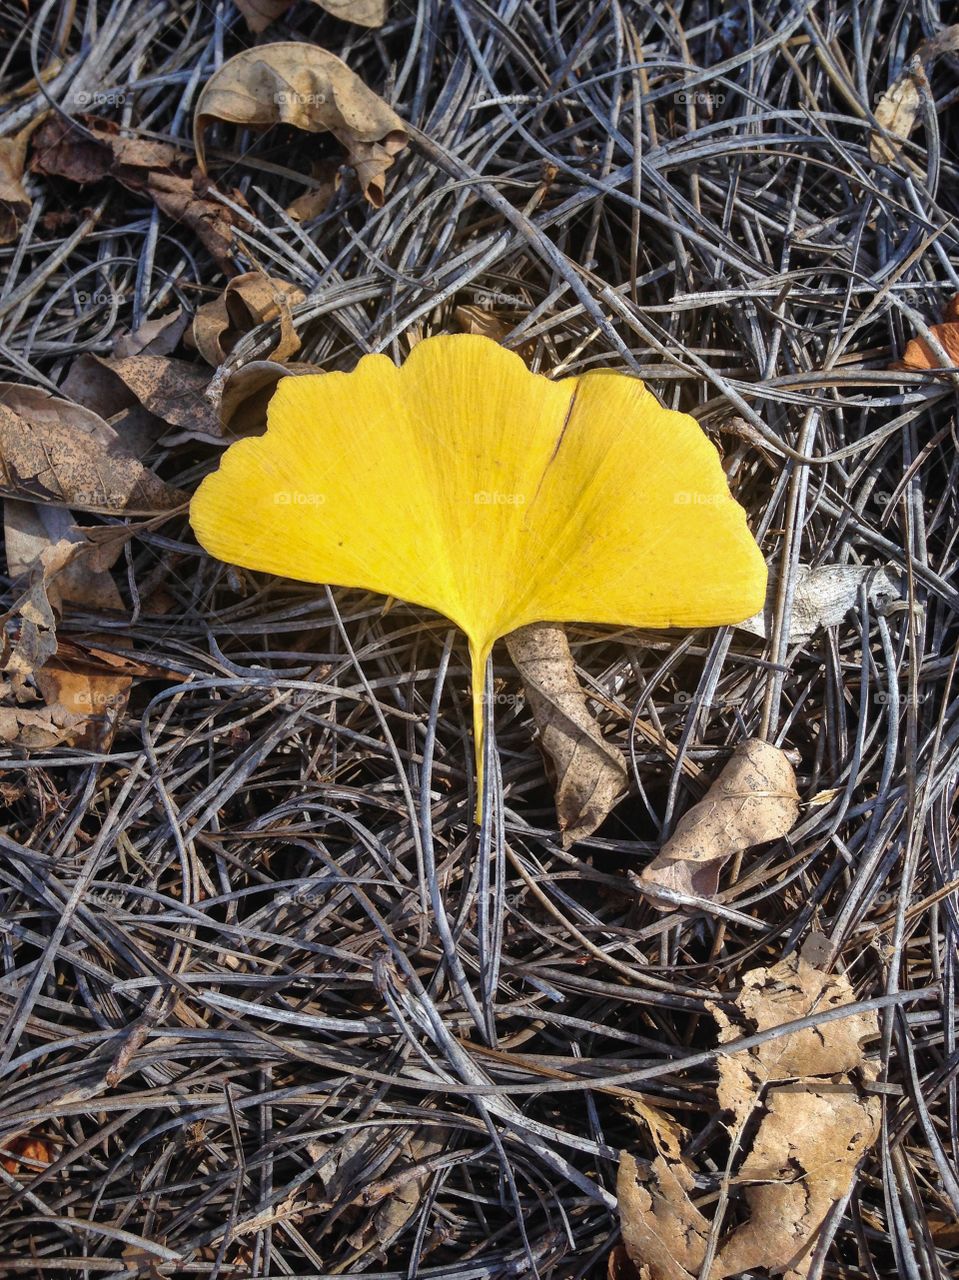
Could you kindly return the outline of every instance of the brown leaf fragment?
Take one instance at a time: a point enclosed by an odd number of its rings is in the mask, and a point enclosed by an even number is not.
[[[32,206],[31,198],[23,186],[23,179],[27,138],[21,134],[14,137],[0,139],[0,244],[7,244],[15,240],[19,234],[20,226]]]
[[[280,378],[322,372],[318,367],[307,363],[282,364],[274,360],[256,360],[242,366],[230,374],[223,386],[219,409],[219,418],[224,439],[264,432],[266,428],[267,407]]]
[[[893,363],[890,367],[910,371],[920,371],[937,370],[943,367],[942,361],[925,338],[918,337],[912,339],[907,343],[901,361]],[[950,360],[953,367],[959,365],[959,323],[951,322],[933,324],[929,326],[930,333],[943,349]]]
[[[193,167],[189,158],[168,144],[143,138],[122,136],[116,123],[89,115],[81,117],[84,129],[78,128],[62,117],[54,115],[43,124],[34,136],[32,166],[35,172],[84,184],[110,177],[135,194],[146,196],[167,216],[189,226],[223,270],[233,270],[233,211],[210,197],[211,186],[203,174]]]
[[[578,680],[564,627],[554,624],[540,623],[522,627],[505,638],[509,654],[521,677],[554,786],[557,814],[563,846],[567,848],[595,831],[627,789],[627,770],[620,751],[605,741]]]
[[[186,438],[218,438],[219,425],[216,413],[206,396],[210,378],[205,369],[188,361],[147,354],[108,358],[84,353],[73,362],[63,388],[102,415],[113,419],[116,414],[138,406],[161,424],[179,428]]]
[[[832,1021],[771,1039],[749,1051],[720,1057],[719,1105],[732,1111],[738,1124],[754,1105],[757,1090],[767,1082],[848,1073],[863,1065],[863,1043],[878,1036],[877,1014],[870,1012]],[[736,1005],[736,1020],[731,1020],[717,1002],[707,1006],[719,1025],[721,1042],[770,1030],[816,1013],[827,1013],[855,1002],[856,997],[845,975],[825,973],[799,954],[788,957],[770,968],[756,968],[746,973]]]
[[[765,1113],[750,1150],[740,1170],[737,1180],[748,1183],[744,1196],[750,1216],[723,1245],[710,1272],[711,1280],[720,1280],[762,1267],[791,1280],[803,1280],[808,1275],[819,1230],[835,1204],[848,1196],[861,1160],[879,1137],[881,1110],[878,1098],[861,1099],[853,1086],[846,1084],[822,1084],[813,1088],[804,1083],[771,1089],[765,1098]]]
[[[121,333],[115,341],[112,354],[118,358],[140,355],[169,356],[179,343],[189,323],[189,317],[186,311],[179,307],[174,312],[145,322],[132,333]]]
[[[348,163],[355,169],[365,198],[377,208],[383,204],[386,173],[408,141],[407,129],[397,114],[336,56],[316,46],[293,41],[258,46],[240,52],[214,73],[201,92],[194,114],[194,138],[199,165],[205,169],[204,134],[208,125],[217,120],[261,130],[282,122],[310,133],[331,132],[346,149]]]
[[[98,669],[96,665],[71,663],[65,650],[70,648],[56,637],[52,609],[62,612],[67,603],[95,611],[120,612],[123,600],[109,572],[97,562],[99,552],[74,525],[71,513],[60,507],[43,507],[6,498],[4,505],[5,544],[8,572],[12,578],[40,573],[41,582],[33,582],[34,598],[41,586],[49,617],[44,617],[47,644],[30,652],[25,664],[51,715],[67,712],[71,744],[96,749],[107,748],[126,704],[132,680],[108,666]],[[43,577],[43,555],[58,544],[73,544],[77,550],[54,574]],[[18,648],[13,651],[21,663],[25,655],[24,642],[35,644],[37,635],[21,608],[21,629]]]
[[[0,742],[27,750],[45,751],[58,746],[70,747],[76,744],[85,730],[86,724],[84,717],[75,715],[58,705],[36,709],[19,706],[0,705]]]
[[[931,98],[928,81],[934,63],[942,54],[959,51],[959,24],[944,29],[934,36],[920,43],[901,74],[884,93],[878,103],[874,112],[877,123],[895,139],[902,142],[908,139],[915,125],[921,103],[920,85]],[[870,156],[876,162],[889,162],[902,155],[901,146],[877,132],[873,132],[870,143]]]
[[[734,854],[785,835],[796,822],[800,807],[794,771],[784,752],[757,738],[740,743],[705,797],[682,816],[674,832],[639,877],[640,887],[659,888],[686,896],[708,898],[716,893],[722,866]]]
[[[0,486],[12,497],[62,504],[73,509],[110,513],[145,514],[172,509],[186,501],[186,495],[166,484],[125,449],[116,431],[98,415],[81,406],[37,388],[0,383]]]
[[[294,199],[287,207],[285,211],[289,217],[299,222],[309,221],[323,213],[334,197],[340,185],[340,165],[326,158],[319,158],[312,162],[311,169],[313,184],[302,194]]]
[[[269,357],[279,361],[285,360],[299,350],[301,344],[292,324],[291,306],[304,300],[306,294],[294,283],[254,271],[236,277],[229,282],[220,297],[199,307],[193,320],[192,335],[194,346],[209,364],[215,367],[220,365],[242,337],[258,327],[279,319],[280,324],[276,345]]]
[[[318,6],[339,19],[370,28],[381,28],[386,20],[389,0],[312,0]],[[295,0],[237,0],[237,8],[244,17],[251,32],[258,34],[265,30],[273,21],[283,16]]]
[[[694,1186],[693,1174],[683,1159],[671,1160],[659,1155],[647,1166],[640,1165],[630,1153],[623,1152],[616,1181],[623,1241],[627,1253],[642,1275],[652,1280],[694,1280],[704,1260],[710,1222],[693,1204],[689,1194]]]

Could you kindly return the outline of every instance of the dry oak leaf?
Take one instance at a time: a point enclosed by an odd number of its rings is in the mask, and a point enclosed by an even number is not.
[[[798,819],[799,801],[794,771],[784,752],[757,738],[740,743],[705,797],[682,816],[674,832],[639,877],[639,887],[649,889],[654,902],[657,888],[690,897],[707,898],[715,894],[723,865],[734,854],[785,835]]]
[[[198,307],[193,321],[192,337],[195,347],[208,364],[217,367],[223,362],[241,337],[261,325],[279,319],[280,325],[276,346],[269,354],[270,358],[281,362],[298,351],[301,345],[292,323],[291,306],[304,300],[306,295],[297,284],[254,271],[232,278],[219,297]]]
[[[179,343],[189,323],[189,314],[182,308],[177,308],[174,312],[146,321],[131,333],[121,332],[114,343],[112,353],[114,357],[125,357],[138,355],[169,356]]]
[[[370,28],[381,28],[386,20],[389,0],[312,0],[321,8],[333,16],[345,21]],[[236,6],[252,32],[259,34],[291,7],[295,0],[236,0]]]
[[[819,1232],[834,1206],[849,1196],[859,1165],[880,1134],[881,1108],[878,1098],[861,1099],[853,1086],[841,1083],[800,1084],[771,1089],[765,1097],[765,1114],[737,1178],[750,1184],[743,1193],[750,1217],[723,1243],[710,1272],[710,1280],[740,1275],[761,1266],[790,1280],[806,1280]]]
[[[943,368],[942,360],[924,337],[916,337],[907,342],[901,361],[891,363],[890,368],[908,371],[935,371]],[[943,349],[953,366],[959,366],[959,325],[954,314],[956,301],[954,298],[943,322],[930,325],[929,332]]]
[[[204,174],[194,168],[189,158],[167,143],[121,135],[115,122],[87,115],[79,117],[82,127],[59,116],[50,117],[34,135],[32,168],[36,172],[86,185],[110,177],[135,194],[147,196],[165,215],[190,227],[223,270],[233,270],[234,214],[229,208],[209,198],[210,184]]]
[[[733,1112],[738,1124],[755,1103],[756,1090],[767,1082],[847,1073],[863,1066],[863,1043],[878,1036],[877,1014],[865,1012],[771,1039],[752,1049],[720,1058],[719,1105]],[[735,1023],[717,1002],[707,1005],[720,1027],[720,1040],[725,1042],[775,1028],[815,1013],[827,1013],[855,1002],[856,997],[845,975],[827,973],[812,964],[801,953],[786,958],[770,968],[758,968],[747,972],[735,1004],[737,1017]]]
[[[219,120],[261,130],[283,122],[310,133],[331,132],[347,150],[349,163],[356,171],[365,198],[377,208],[383,204],[386,173],[409,139],[402,119],[338,57],[314,45],[294,41],[280,42],[247,49],[233,57],[210,78],[197,101],[194,118],[194,138],[199,165],[205,169],[204,132],[209,123]]]
[[[627,769],[621,752],[604,739],[578,679],[564,628],[553,624],[539,623],[520,628],[506,637],[508,652],[522,679],[528,703],[534,719],[553,785],[562,843],[566,848],[595,831],[627,789]]]
[[[37,388],[0,384],[0,487],[11,497],[52,502],[75,509],[113,514],[150,514],[175,508],[185,500],[184,494],[168,485],[126,451],[116,431],[98,415],[89,410]]]

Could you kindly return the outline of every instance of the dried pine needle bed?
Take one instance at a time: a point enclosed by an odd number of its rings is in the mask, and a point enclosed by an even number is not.
[[[192,157],[192,111],[204,82],[230,56],[261,41],[310,40],[338,55],[406,122],[410,141],[386,173],[382,208],[367,202],[331,136],[214,126],[207,132],[208,198],[232,211],[231,272],[261,271],[299,286],[297,359],[344,370],[370,350],[402,358],[418,337],[470,327],[489,328],[541,370],[611,368],[642,374],[666,405],[695,414],[717,444],[776,581],[768,639],[735,627],[684,634],[568,628],[577,669],[605,735],[630,764],[630,793],[594,836],[564,850],[522,686],[502,644],[495,652],[494,716],[503,819],[480,840],[474,825],[466,642],[442,618],[357,592],[325,591],[226,568],[198,550],[183,512],[137,520],[112,571],[118,606],[66,606],[56,628],[61,650],[139,664],[112,743],[3,747],[0,1272],[31,1277],[420,1275],[461,1280],[602,1276],[620,1233],[615,1194],[619,1153],[656,1154],[628,1091],[682,1124],[702,1206],[726,1199],[726,1228],[744,1216],[716,1101],[716,1027],[707,1002],[730,1009],[748,971],[792,956],[812,935],[881,1028],[870,1052],[883,1126],[816,1259],[817,1275],[943,1278],[959,1268],[956,775],[957,461],[955,372],[889,370],[959,292],[954,52],[928,57],[912,137],[886,154],[875,142],[877,100],[945,21],[937,3],[501,3],[392,0],[379,30],[342,22],[303,0],[255,37],[232,4],[46,2],[25,19],[18,4],[0,8],[4,138],[21,134],[46,110],[89,113]],[[0,363],[3,379],[56,391],[81,353],[110,356],[118,333],[218,297],[227,279],[188,217],[173,218],[128,171],[84,184],[34,171],[20,231],[0,249]],[[655,910],[635,879],[740,742],[760,736],[790,752],[803,805],[790,835],[732,860],[715,901],[686,912]],[[886,570],[893,598],[860,573],[841,618],[808,634],[794,632],[807,565]],[[190,429],[156,434],[145,461],[169,485],[190,493],[221,451]],[[239,340],[228,370],[273,350],[279,323],[268,320]],[[330,200],[304,222],[283,213],[311,177]],[[122,517],[78,512],[68,522],[116,531]],[[25,585],[8,572],[4,607],[15,613]]]

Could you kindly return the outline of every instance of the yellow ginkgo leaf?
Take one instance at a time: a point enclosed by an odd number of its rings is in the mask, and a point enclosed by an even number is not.
[[[763,607],[767,569],[740,507],[730,494],[716,450],[692,417],[662,408],[640,380],[612,372],[593,372],[556,381],[530,372],[519,357],[482,335],[425,338],[399,368],[385,355],[365,356],[352,371],[284,378],[269,403],[267,434],[233,444],[193,498],[190,521],[202,546],[223,561],[303,581],[371,590],[436,610],[457,624],[470,640],[477,783],[482,795],[483,688],[487,661],[495,640],[530,622],[588,622],[652,628],[737,623]]]

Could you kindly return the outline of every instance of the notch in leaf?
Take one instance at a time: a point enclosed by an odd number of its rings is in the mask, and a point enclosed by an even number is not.
[[[423,339],[400,367],[383,354],[363,357],[354,370],[281,379],[269,405],[266,435],[237,442],[225,452],[219,470],[202,482],[191,504],[191,523],[202,546],[220,560],[306,582],[367,589],[438,611],[465,631],[470,646],[478,794],[482,797],[483,697],[486,665],[495,640],[531,622],[584,622],[650,628],[711,626],[739,622],[763,607],[767,568],[741,508],[732,497],[715,448],[692,417],[663,408],[638,378],[601,370],[555,381],[529,371],[520,358],[484,336],[455,334]]]

